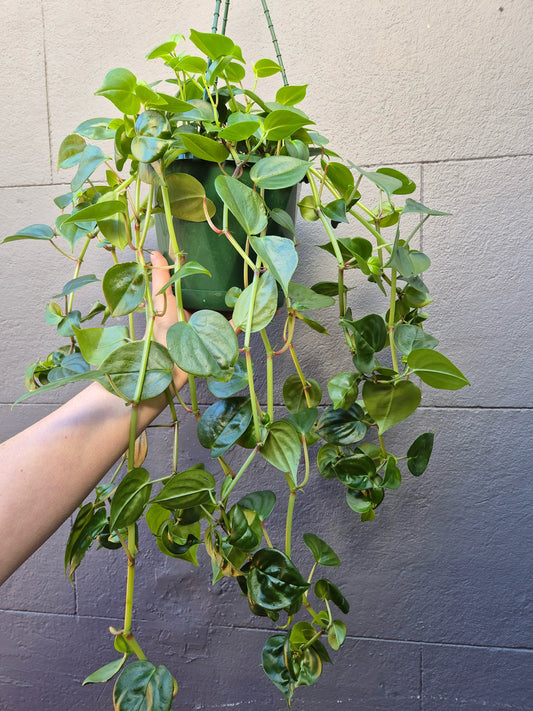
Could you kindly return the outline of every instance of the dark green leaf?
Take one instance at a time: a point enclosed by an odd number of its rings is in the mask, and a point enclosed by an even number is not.
[[[215,180],[215,187],[219,196],[237,220],[247,235],[255,235],[260,233],[267,225],[267,219],[265,205],[259,193],[235,178],[220,174]]]
[[[410,447],[407,453],[407,464],[410,472],[415,476],[419,476],[424,473],[428,465],[432,452],[434,440],[434,432],[429,432],[419,435]]]
[[[298,466],[301,454],[301,450],[302,444],[300,438],[292,426],[288,422],[279,421],[272,424],[265,443],[261,449],[261,453],[266,460],[279,470],[286,473],[290,473],[293,482],[296,482]]]
[[[346,500],[349,507],[354,511],[361,514],[361,521],[363,519],[363,515],[370,514],[373,514],[372,506],[372,502],[368,497],[367,493],[352,489],[348,489],[346,493]],[[375,516],[370,515],[370,517],[364,520],[372,520]]]
[[[326,566],[340,566],[340,560],[337,555],[327,543],[314,534],[310,533],[304,533],[303,538],[304,542],[311,552],[316,562],[321,565]]]
[[[87,510],[81,509],[84,514],[78,526],[75,526],[71,534],[71,538],[67,546],[68,558],[66,553],[65,561],[66,569],[70,578],[78,567],[86,553],[94,541],[104,528],[107,523],[107,515],[105,509],[99,509],[95,511],[91,507],[89,516]]]
[[[400,323],[395,327],[394,334],[394,341],[397,348],[403,355],[409,355],[413,350],[424,349],[430,349],[435,348],[438,344],[438,340],[434,337],[424,331],[420,326],[404,323]]]
[[[157,503],[162,507],[171,510],[192,508],[210,501],[210,493],[214,490],[216,483],[212,475],[203,468],[203,464],[197,466],[175,475],[165,484],[160,492],[153,498],[151,503]]]
[[[397,465],[395,457],[390,456],[387,461],[383,483],[383,487],[393,490],[398,489],[401,484],[401,473]]]
[[[136,395],[138,378],[143,360],[143,354],[145,345],[145,341],[134,341],[118,347],[111,352],[101,364],[99,370],[94,372],[101,384],[111,392],[115,392],[107,376],[111,379],[115,387],[125,399],[133,401]],[[156,342],[151,342],[146,370],[140,400],[145,400],[153,398],[162,393],[171,383],[174,364],[167,350],[160,344]]]
[[[232,375],[233,367],[238,357],[238,342],[234,330],[222,314],[207,310],[200,310],[193,314],[188,323],[180,322],[173,325],[167,332],[167,344],[171,355],[179,367],[191,374],[204,377],[211,376],[219,380],[228,381]]]
[[[407,364],[420,378],[423,382],[432,387],[437,389],[456,390],[470,384],[463,374],[445,356],[440,353],[430,349],[425,348],[411,351],[407,358]]]
[[[269,218],[275,222],[290,233],[291,235],[295,236],[295,228],[293,218],[286,211],[279,208],[273,208],[269,214]]]
[[[113,691],[114,711],[170,711],[174,694],[174,679],[166,667],[161,665],[156,668],[152,663],[146,660],[138,660],[127,665],[118,678]]]
[[[350,408],[346,409],[329,407],[322,415],[319,420],[317,428],[317,433],[328,443],[344,446],[356,443],[363,439],[367,431],[367,425],[362,421],[364,416],[363,410],[355,402]]]
[[[285,294],[287,294],[289,283],[298,263],[298,256],[293,241],[282,237],[271,235],[266,235],[262,237],[250,237],[251,246],[267,266],[276,280],[281,286]]]
[[[335,465],[341,456],[339,448],[335,445],[331,444],[324,444],[319,450],[317,456],[317,466],[323,478],[335,478],[336,474]]]
[[[207,379],[207,386],[210,392],[217,398],[226,398],[236,394],[248,386],[248,376],[245,358],[240,357],[237,361],[234,366],[232,375],[230,380],[223,382],[211,377]]]
[[[125,528],[136,522],[141,516],[148,502],[151,491],[150,477],[148,471],[143,468],[134,468],[127,473],[118,486],[116,491],[112,498],[110,516],[110,529],[115,530]]]
[[[357,368],[362,372],[371,372],[375,366],[375,359],[374,354],[384,348],[388,339],[387,327],[383,318],[376,314],[370,314],[357,321],[353,322],[343,320],[342,323],[353,331],[357,352],[354,358],[354,362]]]
[[[249,313],[252,312],[251,325],[250,332],[254,332],[259,331],[266,327],[272,320],[277,310],[277,289],[275,280],[270,271],[265,271],[259,278],[259,284],[256,290],[255,301],[253,300],[254,292],[254,283],[250,284],[240,295],[235,306],[233,314],[233,321],[234,327],[246,331],[248,327],[249,319]]]
[[[132,312],[143,300],[145,292],[145,273],[142,267],[135,261],[113,265],[106,273],[103,278],[102,289],[111,313],[113,317],[125,315]]]
[[[378,172],[366,171],[354,165],[355,169],[376,185],[387,194],[389,198],[397,190],[403,188],[403,181],[395,177]]]
[[[302,285],[291,282],[288,289],[288,295],[292,302],[292,306],[297,310],[316,309],[326,308],[335,304],[335,300],[331,297],[316,293],[311,289]]]
[[[314,590],[316,596],[320,599],[332,601],[343,613],[348,614],[349,610],[349,604],[342,594],[337,586],[327,579],[320,579],[315,583]]]
[[[54,231],[46,225],[40,224],[35,224],[27,227],[10,236],[6,237],[1,243],[5,243],[27,239],[45,240],[48,241],[54,237]]]
[[[286,634],[277,634],[269,638],[263,648],[262,653],[262,666],[265,672],[276,688],[283,693],[289,704],[294,692],[294,685],[289,671],[285,663],[284,646],[286,638]]]
[[[334,409],[349,409],[356,401],[358,397],[358,392],[360,377],[356,372],[344,372],[333,377],[328,383],[328,392],[331,399]]]
[[[420,403],[421,395],[419,388],[412,382],[403,380],[396,383],[377,383],[366,380],[362,392],[365,405],[370,415],[378,426],[380,435],[393,426],[406,419],[415,411]]]
[[[348,220],[346,214],[347,207],[345,199],[338,199],[331,202],[324,206],[322,211],[326,217],[334,222],[341,222],[348,223]]]
[[[307,409],[303,409],[293,413],[286,419],[296,430],[300,435],[306,435],[311,432],[318,416],[318,409],[315,407]]]
[[[286,406],[290,413],[295,413],[309,407],[313,408],[320,405],[322,397],[322,391],[319,383],[313,379],[309,379],[305,381],[305,388],[298,374],[293,374],[287,378],[283,386],[283,398]],[[309,398],[309,405],[305,396],[306,391]]]
[[[250,552],[256,550],[261,543],[263,534],[260,518],[255,511],[250,510],[243,507],[239,504],[235,504],[229,511],[228,518],[230,529],[228,539],[228,543],[243,551]]]
[[[345,640],[347,631],[346,626],[343,622],[338,620],[334,620],[331,626],[328,631],[328,641],[333,650],[337,650],[341,647]]]
[[[245,432],[252,418],[250,399],[246,397],[232,397],[214,402],[203,414],[198,422],[197,432],[199,441],[202,446],[211,449],[211,455],[214,459],[225,453]]]
[[[363,453],[356,450],[355,454],[339,458],[334,467],[335,472],[340,481],[350,489],[363,490],[374,488],[373,479],[376,473],[376,467],[372,459]]]
[[[402,185],[401,187],[394,190],[393,194],[399,195],[412,194],[416,189],[416,184],[404,174],[397,170],[387,167],[381,167],[383,168],[378,168],[376,172],[382,174],[387,175],[401,181]]]
[[[282,552],[273,548],[267,548],[256,552],[251,562],[247,580],[249,594],[255,602],[268,610],[280,610],[290,606],[298,600],[309,587],[307,583],[289,558]]]
[[[272,491],[266,490],[264,491],[258,491],[250,493],[241,498],[237,503],[243,508],[256,512],[260,520],[263,521],[269,517],[276,503],[276,496]]]
[[[295,158],[288,156],[271,156],[260,160],[251,169],[250,176],[256,185],[260,188],[271,189],[275,190],[292,186],[302,181],[311,163]]]

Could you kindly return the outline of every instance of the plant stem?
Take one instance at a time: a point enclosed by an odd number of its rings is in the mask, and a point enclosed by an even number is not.
[[[289,350],[293,360],[296,369],[303,387],[304,394],[308,408],[312,407],[310,397],[308,391],[309,387],[302,371],[293,346],[292,343],[289,346]]]
[[[394,342],[395,309],[396,299],[396,292],[397,272],[395,269],[391,269],[391,291],[388,326],[389,339],[393,368],[397,374],[399,373],[396,349]]]
[[[135,538],[135,524],[128,527],[128,550],[129,554],[128,561],[127,586],[126,593],[125,614],[124,619],[124,632],[126,635],[131,634],[133,603],[133,598],[135,575],[135,557],[136,553]]]
[[[265,329],[262,329],[260,333],[264,344],[267,358],[266,366],[267,368],[267,412],[271,423],[274,421],[274,413],[273,372],[273,357],[274,353],[273,351]]]
[[[235,476],[230,482],[228,486],[224,488],[224,495],[223,500],[225,504],[231,492],[237,484],[239,480],[245,472],[257,454],[259,450],[259,446],[256,446],[241,467]]]
[[[296,493],[296,487],[288,473],[284,473],[290,490],[287,508],[285,538],[285,553],[290,559],[291,553],[292,525],[293,521]]]
[[[260,258],[255,266],[254,264],[254,276],[252,284],[252,290],[250,304],[245,332],[244,349],[246,360],[248,380],[252,409],[252,413],[256,443],[259,443],[261,439],[260,430],[260,425],[257,402],[255,391],[253,372],[253,364],[251,355],[250,344],[251,331],[256,297],[259,284],[259,276]]]

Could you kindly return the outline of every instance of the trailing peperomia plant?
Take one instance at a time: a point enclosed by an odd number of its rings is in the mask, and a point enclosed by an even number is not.
[[[58,167],[74,170],[69,193],[54,199],[61,212],[53,226],[34,224],[4,239],[4,244],[27,239],[46,240],[65,257],[68,280],[46,308],[46,321],[56,328],[61,346],[26,371],[27,396],[74,382],[96,379],[131,408],[130,446],[111,477],[77,513],[66,548],[65,567],[71,579],[93,541],[123,557],[128,581],[124,627],[111,630],[119,658],[88,676],[86,683],[104,682],[118,674],[114,689],[114,708],[127,711],[152,698],[150,709],[170,710],[177,686],[169,669],[148,662],[132,630],[134,565],[138,547],[138,523],[143,516],[162,553],[186,564],[210,561],[214,584],[224,576],[234,578],[236,593],[245,597],[252,612],[279,625],[262,650],[262,668],[289,703],[297,687],[316,683],[332,651],[344,644],[349,603],[326,569],[341,565],[336,552],[314,530],[294,531],[293,516],[299,491],[311,496],[318,475],[345,489],[348,517],[354,512],[371,522],[387,491],[399,489],[403,470],[419,477],[427,467],[433,444],[433,432],[425,432],[393,453],[387,446],[387,432],[416,412],[421,400],[420,383],[453,391],[468,383],[460,371],[436,349],[437,340],[425,330],[430,295],[422,277],[431,262],[412,242],[428,217],[446,214],[406,197],[416,189],[413,181],[393,168],[364,171],[327,149],[327,140],[312,130],[313,121],[296,105],[305,98],[306,86],[282,85],[271,102],[257,94],[261,80],[283,70],[271,59],[259,59],[248,77],[240,49],[228,36],[192,31],[189,37],[197,53],[178,52],[184,37],[176,36],[150,52],[147,59],[163,61],[167,74],[165,81],[147,84],[122,67],[109,72],[96,93],[112,102],[120,116],[85,120],[60,145]],[[170,422],[175,434],[167,472],[155,480],[144,467],[145,437],[135,438],[138,403],[167,392]],[[172,283],[179,316],[167,334],[167,347],[154,340],[148,235],[155,219],[161,230],[160,244],[173,261]],[[304,220],[320,222],[324,236],[318,256],[334,265],[337,279],[308,285],[293,282],[299,251],[314,248],[296,237],[290,202],[300,182],[307,187],[298,207]],[[352,367],[318,382],[313,361],[303,362],[294,349],[295,329],[312,329],[331,352],[345,349]],[[237,276],[225,284],[222,308],[197,308],[194,279],[203,278],[201,289],[209,290],[212,264],[229,274],[228,259],[210,256],[223,243],[239,261]],[[196,418],[198,440],[210,453],[214,465],[180,466],[176,394],[185,417]],[[82,271],[87,251],[100,247],[108,252],[112,266],[101,276],[102,298],[90,307],[83,303],[84,287],[101,278]],[[253,467],[264,459],[286,482],[286,502],[279,502],[271,490],[254,490]],[[389,300],[386,313],[360,313],[355,302],[365,285],[380,291]],[[179,238],[186,222],[207,229],[210,238],[193,260]],[[285,410],[274,399],[276,368],[284,357],[294,369],[282,386]],[[189,401],[171,386],[174,363],[188,374]],[[205,408],[198,405],[197,378],[205,379],[215,401]],[[276,505],[286,511],[284,530],[271,529],[268,518]],[[329,333],[315,312],[334,309],[336,323]],[[144,314],[147,329],[142,341],[134,334],[134,313]],[[209,187],[194,175],[201,165],[216,169]],[[284,321],[282,343],[271,343],[272,320]],[[295,561],[292,542],[302,536],[309,555]],[[365,185],[377,199],[369,204],[363,193]],[[258,392],[257,382],[266,383],[266,392]]]

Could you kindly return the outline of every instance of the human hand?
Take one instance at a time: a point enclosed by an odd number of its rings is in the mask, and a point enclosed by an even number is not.
[[[166,289],[164,293],[157,294],[170,279],[170,274],[167,261],[161,253],[155,251],[151,253],[152,271],[152,296],[156,317],[154,323],[154,339],[166,347],[166,335],[168,330],[178,319],[177,305],[175,297],[170,286]],[[188,379],[188,375],[175,364],[173,374],[173,381],[176,391],[181,389]],[[184,312],[188,321],[189,316],[189,312]]]

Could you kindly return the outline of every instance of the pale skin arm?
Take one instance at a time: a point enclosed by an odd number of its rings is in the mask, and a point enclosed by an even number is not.
[[[2,553],[0,557],[0,585],[4,582],[75,510],[127,448],[129,435],[130,409],[124,402],[97,383],[93,383],[54,412],[0,445],[0,539],[2,543]],[[154,295],[170,279],[166,261],[159,253],[152,253],[153,270],[152,285],[155,310],[161,314],[155,320],[154,337],[166,346],[166,331],[177,319],[176,305],[170,287],[165,295]],[[163,395],[140,404],[138,420],[138,434],[147,427],[163,410],[167,404],[167,396]],[[187,375],[175,367],[173,387],[180,389],[187,380]]]

